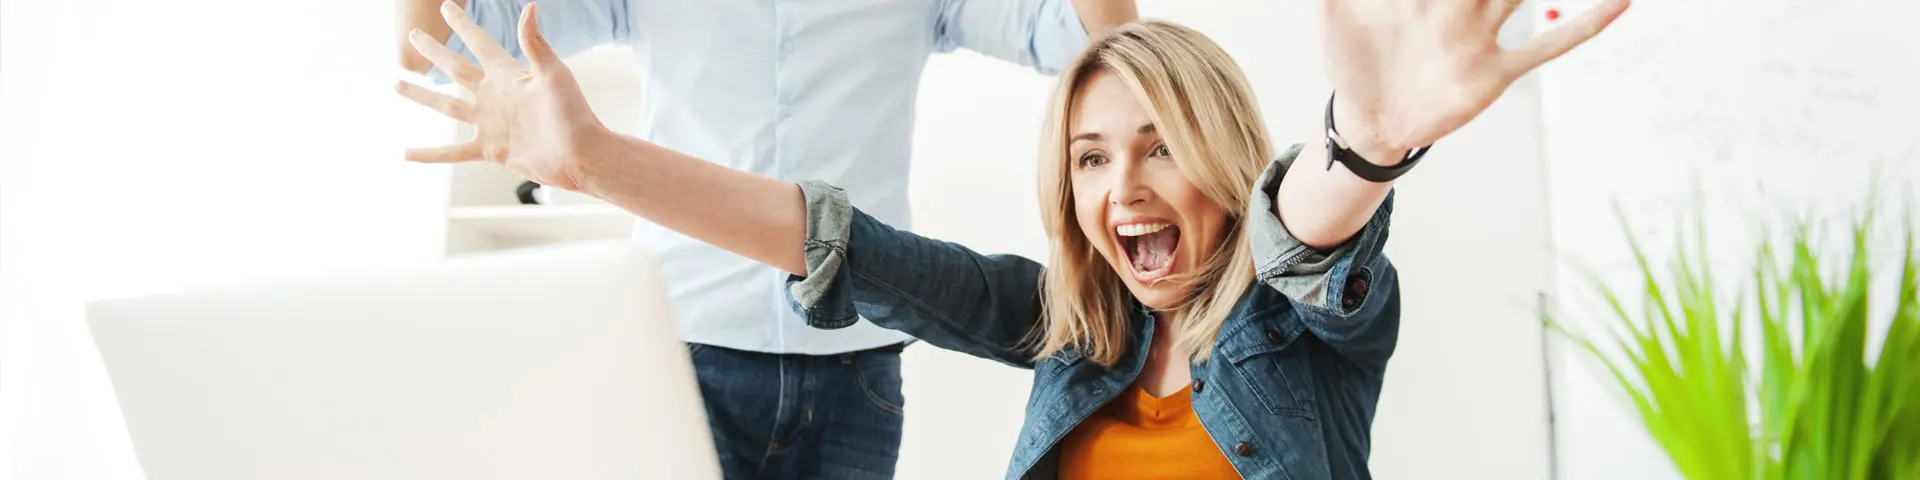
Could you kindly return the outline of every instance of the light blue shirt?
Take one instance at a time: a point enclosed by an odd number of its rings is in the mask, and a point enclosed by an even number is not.
[[[855,206],[875,219],[900,228],[911,228],[907,186],[915,101],[921,73],[930,54],[965,48],[1052,74],[1083,49],[1087,36],[1068,0],[540,0],[540,29],[562,57],[604,44],[631,44],[643,71],[645,108],[641,137],[668,148],[739,170],[785,180],[822,180],[844,188]],[[684,341],[758,352],[828,354],[861,350],[904,341],[908,336],[863,321],[841,330],[814,330],[792,311],[786,301],[784,272],[643,221],[633,236],[658,255]],[[517,58],[522,54],[515,28],[525,0],[471,0],[468,10],[473,19]],[[472,56],[456,35],[448,44],[454,51]]]

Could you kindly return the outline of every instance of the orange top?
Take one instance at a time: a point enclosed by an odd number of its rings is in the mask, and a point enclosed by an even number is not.
[[[1165,398],[1155,398],[1139,387],[1132,386],[1077,426],[1061,443],[1059,470],[1061,480],[1100,479],[1105,480],[1150,479],[1236,479],[1240,477],[1203,427],[1192,407],[1190,389],[1183,389]]]

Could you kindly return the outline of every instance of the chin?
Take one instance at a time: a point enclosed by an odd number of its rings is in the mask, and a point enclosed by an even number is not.
[[[1186,300],[1187,288],[1183,285],[1177,285],[1172,282],[1161,281],[1149,286],[1140,285],[1134,282],[1128,281],[1126,286],[1131,294],[1144,305],[1153,310],[1159,311],[1177,309]]]

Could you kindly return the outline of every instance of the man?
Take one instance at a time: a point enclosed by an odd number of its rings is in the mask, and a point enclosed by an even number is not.
[[[887,224],[909,227],[908,161],[918,80],[929,54],[966,48],[1050,74],[1082,49],[1087,39],[1137,17],[1133,0],[549,0],[538,3],[537,25],[562,57],[602,44],[632,44],[644,70],[647,127],[637,135],[655,144],[733,168],[779,179],[820,179],[846,188],[856,206]],[[784,303],[784,272],[644,222],[635,232],[636,240],[656,250],[697,374],[726,478],[891,478],[901,437],[900,352],[907,336],[862,322],[842,330],[812,330]],[[514,57],[524,56],[515,28],[526,0],[453,0]],[[456,52],[473,57],[441,16],[442,0],[400,0],[401,30],[417,29]],[[402,66],[419,74],[432,65],[401,37]]]

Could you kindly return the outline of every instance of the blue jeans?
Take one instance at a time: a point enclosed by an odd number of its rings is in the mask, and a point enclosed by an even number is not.
[[[766,354],[691,343],[689,347],[725,479],[892,479],[902,434],[902,406],[899,346],[826,356]]]

